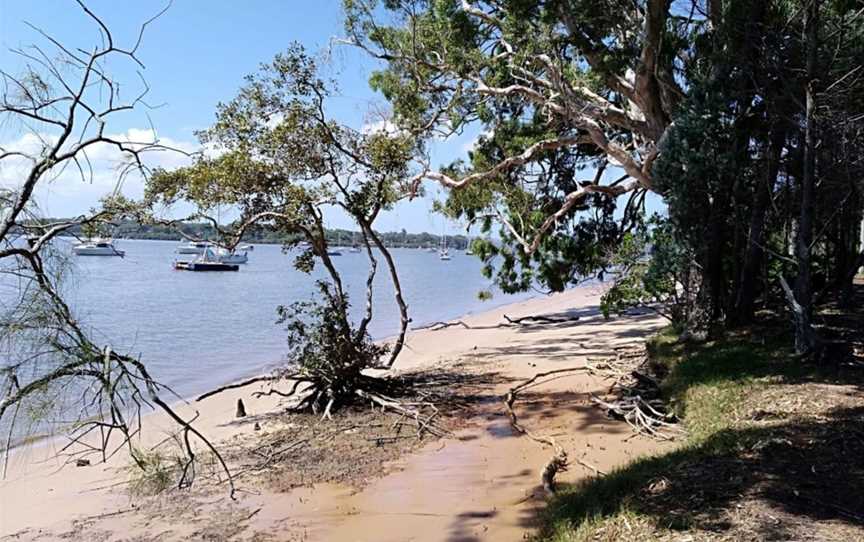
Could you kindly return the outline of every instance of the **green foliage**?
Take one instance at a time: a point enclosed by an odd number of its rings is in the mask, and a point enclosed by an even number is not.
[[[369,222],[404,196],[402,183],[407,176],[407,165],[415,149],[413,139],[407,135],[378,132],[361,133],[336,123],[324,116],[325,101],[333,92],[332,83],[319,78],[317,62],[298,44],[294,44],[255,74],[246,77],[246,84],[231,101],[219,105],[215,125],[198,133],[201,142],[220,153],[217,157],[201,156],[191,166],[170,171],[158,170],[148,182],[145,198],[147,205],[170,205],[181,200],[193,203],[205,212],[227,205],[241,212],[240,224],[249,220],[266,225],[280,234],[313,241],[312,236],[323,239],[320,208],[329,205],[341,207],[360,222]]]
[[[478,91],[478,80],[491,87],[505,87],[551,77],[536,55],[551,57],[573,88],[585,86],[617,103],[620,99],[607,85],[614,72],[625,71],[633,61],[641,30],[623,31],[629,23],[617,14],[631,7],[623,0],[528,2],[471,2],[472,7],[489,14],[494,23],[468,14],[460,3],[450,0],[394,0],[377,3],[345,0],[346,32],[357,44],[388,62],[371,77],[370,86],[382,92],[391,104],[397,124],[424,140],[445,133],[459,133],[468,126],[483,130],[467,160],[456,160],[442,171],[457,179],[493,168],[504,159],[519,154],[538,141],[576,135],[573,121],[521,94],[491,97]],[[591,180],[578,177],[601,164],[604,157],[597,147],[587,143],[542,152],[529,163],[503,172],[480,183],[449,192],[442,211],[453,219],[481,225],[483,233],[492,235],[493,223],[509,222],[521,235],[504,226],[495,232],[502,243],[479,251],[487,273],[504,292],[526,291],[536,284],[557,292],[597,272],[608,263],[606,258],[639,213],[643,202],[641,195],[631,200],[623,216],[610,195],[593,195],[573,207],[546,232],[538,251],[525,255],[523,240],[533,238],[547,217],[561,208],[567,195]],[[606,43],[602,61],[590,68],[582,56],[595,40]],[[626,140],[630,134],[610,128],[611,136]],[[517,73],[511,65],[520,65],[526,74]],[[377,17],[384,12],[391,18]]]
[[[631,308],[655,304],[655,309],[668,318],[680,329],[686,327],[687,316],[692,312],[692,298],[687,291],[690,286],[688,277],[692,271],[692,255],[676,238],[676,230],[670,220],[655,216],[644,227],[625,235],[619,248],[611,259],[611,264],[616,271],[615,281],[601,298],[601,310],[607,319],[613,313],[622,313]]]
[[[349,304],[346,296],[340,296],[334,292],[333,287],[325,282],[318,280],[317,285],[321,296],[319,300],[294,302],[289,307],[278,306],[279,324],[285,324],[288,332],[288,353],[289,367],[287,371],[298,373],[299,377],[309,379],[319,384],[324,391],[320,396],[313,398],[313,409],[322,411],[331,398],[336,405],[348,404],[356,400],[355,392],[361,385],[362,371],[379,365],[380,359],[389,352],[389,346],[375,343],[365,330],[355,329],[347,318]]]

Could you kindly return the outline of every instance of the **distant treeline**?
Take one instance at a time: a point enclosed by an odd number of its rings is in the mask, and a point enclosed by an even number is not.
[[[210,223],[185,222],[171,226],[142,224],[128,220],[122,220],[106,231],[100,231],[98,235],[117,238],[156,240],[183,240],[182,232],[192,238],[206,240],[217,240],[218,234]],[[438,247],[441,242],[441,236],[425,232],[421,233],[409,233],[404,229],[400,232],[378,233],[388,247],[407,247],[411,248]],[[248,229],[243,240],[250,243],[280,244],[295,240],[300,240],[298,236],[263,226]],[[342,229],[326,229],[327,242],[332,246],[348,246],[362,243],[362,237],[359,231],[353,231]],[[468,239],[465,235],[447,236],[447,247],[462,250],[467,249]],[[80,237],[88,237],[95,234],[83,231],[81,227],[72,227],[68,234]],[[59,222],[65,220],[51,218],[44,222]]]

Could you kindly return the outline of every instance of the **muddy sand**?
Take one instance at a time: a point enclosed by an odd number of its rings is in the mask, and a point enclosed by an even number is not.
[[[294,453],[279,455],[272,468],[237,479],[237,500],[230,500],[225,484],[209,483],[205,474],[192,490],[174,490],[150,497],[130,496],[129,457],[118,454],[107,462],[78,468],[55,454],[62,441],[18,451],[10,459],[7,480],[0,482],[0,537],[4,540],[227,540],[428,541],[521,540],[536,527],[537,514],[544,502],[540,474],[553,452],[512,429],[501,398],[510,388],[540,372],[584,364],[587,359],[611,354],[616,347],[641,343],[664,323],[651,313],[604,320],[598,310],[600,289],[588,287],[518,303],[461,319],[467,325],[411,332],[396,368],[401,372],[425,371],[459,376],[448,381],[460,407],[442,415],[438,423],[452,432],[443,438],[387,437],[400,422],[370,411],[353,413],[317,425],[307,417],[285,416],[278,396],[252,397],[255,386],[227,391],[206,400],[177,407],[187,417],[198,411],[196,426],[221,447],[233,468],[242,469],[242,457],[250,451],[260,456],[266,442],[314,432]],[[536,434],[550,435],[571,456],[570,469],[557,475],[558,483],[571,483],[595,474],[589,466],[604,471],[661,448],[657,442],[634,436],[626,424],[610,420],[589,403],[589,393],[604,394],[609,383],[580,371],[547,379],[523,393],[514,407],[520,422]],[[165,438],[173,428],[164,415],[147,415],[140,447],[152,446]],[[505,315],[512,318],[538,314],[555,318],[579,316],[579,320],[501,327]],[[250,416],[238,422],[234,417],[237,398],[243,398]]]

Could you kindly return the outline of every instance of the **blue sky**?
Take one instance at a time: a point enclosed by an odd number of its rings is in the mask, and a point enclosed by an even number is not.
[[[341,0],[258,0],[247,2],[230,2],[226,0],[177,0],[163,16],[148,26],[138,55],[147,68],[142,72],[150,86],[149,103],[165,105],[147,112],[162,142],[193,150],[196,145],[194,132],[211,124],[217,103],[229,100],[243,83],[243,77],[297,40],[310,51],[330,52],[329,75],[338,82],[339,95],[330,100],[328,113],[342,122],[360,129],[370,119],[369,110],[386,106],[383,98],[369,90],[367,80],[376,63],[363,52],[344,45],[331,45],[331,39],[342,34]],[[97,29],[72,0],[0,0],[0,66],[12,73],[20,72],[23,61],[8,50],[45,42],[25,21],[37,26],[67,44],[89,49],[100,41]],[[54,216],[67,216],[88,210],[114,183],[109,157],[105,157],[101,180],[89,185],[69,176],[61,178],[37,194],[44,213]],[[133,45],[141,23],[162,9],[166,2],[149,0],[131,1],[90,0],[86,4],[107,23],[118,43]],[[400,204],[397,209],[381,217],[377,225],[381,230],[440,231],[458,232],[465,229],[429,212],[434,194],[441,191],[429,183],[429,197]],[[449,162],[465,153],[476,133],[470,133],[436,144],[433,150],[433,165]],[[149,129],[150,120],[142,112],[124,116],[108,129],[110,133],[132,134]],[[137,89],[138,79],[131,66],[116,66],[115,77],[130,84],[130,95]],[[140,195],[141,183],[133,180],[124,185],[124,192],[133,197]],[[15,127],[0,127],[0,145],[15,137]],[[329,217],[332,226],[351,227],[347,217],[334,214]],[[169,167],[181,164],[180,158],[163,158],[160,164]]]
[[[148,102],[163,106],[147,112],[161,140],[191,149],[196,144],[195,131],[206,127],[213,121],[216,105],[233,97],[246,76],[294,41],[302,42],[308,50],[330,55],[328,74],[338,82],[339,94],[328,102],[328,113],[340,121],[358,128],[371,119],[369,111],[385,106],[384,98],[370,91],[367,81],[375,62],[361,51],[344,45],[331,45],[331,39],[340,35],[342,20],[341,1],[258,0],[251,2],[177,0],[163,16],[147,27],[139,57],[146,67],[143,73],[151,89]],[[45,42],[25,21],[41,28],[64,43],[88,49],[100,41],[97,29],[72,0],[42,0],[38,1],[0,0],[0,66],[15,74],[24,62],[8,50]],[[134,44],[140,24],[162,9],[166,3],[157,1],[122,2],[103,0],[90,0],[86,4],[111,27],[116,42]],[[44,213],[64,217],[91,208],[108,186],[87,186],[72,177],[60,179],[38,194]],[[404,204],[381,218],[378,227],[383,230],[441,231],[446,222],[440,215],[430,215],[431,197]],[[443,163],[463,153],[473,134],[438,144],[433,155]],[[113,134],[150,128],[144,112],[123,117],[108,130]],[[116,66],[115,77],[137,89],[137,75],[127,66]],[[350,227],[348,219],[335,213],[329,217],[334,226]],[[123,191],[133,196],[140,194],[140,183],[128,181]],[[7,128],[0,132],[5,141],[16,135]],[[463,230],[458,224],[446,224],[450,233]],[[439,191],[429,185],[430,196]]]

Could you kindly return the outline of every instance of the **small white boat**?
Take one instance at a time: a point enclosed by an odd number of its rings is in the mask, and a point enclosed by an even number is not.
[[[250,251],[254,250],[254,245],[249,244],[245,244],[243,245],[239,245],[236,249],[236,251]]]
[[[73,246],[72,250],[75,255],[82,256],[118,256],[123,257],[125,252],[116,248],[111,239],[92,239],[90,240],[81,242]]]
[[[218,248],[215,252],[213,259],[221,263],[232,264],[246,264],[248,261],[248,255],[246,250],[239,250],[232,251],[222,248]]]
[[[176,250],[177,254],[182,254],[203,255],[205,251],[213,246],[213,244],[207,241],[189,241],[178,246]]]
[[[359,253],[361,252],[361,248],[359,246],[355,245],[353,245],[349,250],[349,252],[354,253]]]

